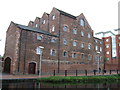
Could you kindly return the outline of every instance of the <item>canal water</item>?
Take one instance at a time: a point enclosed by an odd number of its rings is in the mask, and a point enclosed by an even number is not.
[[[92,83],[94,84],[88,84],[74,83],[68,83],[64,84],[64,83],[59,84],[47,83],[43,83],[32,81],[25,81],[23,82],[16,82],[18,83],[14,82],[8,82],[10,83],[6,82],[3,82],[2,85],[2,89],[4,90],[5,89],[16,88],[14,89],[21,88],[30,88],[34,89],[41,88],[67,88],[65,89],[70,88],[83,88],[81,89],[86,88],[94,88],[95,90],[99,90],[99,87],[101,90],[101,88],[105,90],[113,90],[113,88],[116,90],[120,90],[120,83],[108,83],[98,84]]]

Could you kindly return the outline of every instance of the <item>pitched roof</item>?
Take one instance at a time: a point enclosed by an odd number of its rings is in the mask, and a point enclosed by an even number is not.
[[[29,27],[27,26],[14,23],[18,28],[28,31],[36,32],[39,33],[51,36],[58,37],[58,35],[54,35],[46,31],[36,28]]]
[[[111,33],[112,35],[116,35],[111,31],[108,31],[104,32],[99,32],[95,34],[97,35],[103,33],[101,34],[106,34]]]
[[[95,39],[102,40],[102,39],[95,37],[93,38]]]
[[[63,11],[56,8],[56,10],[57,10],[63,15],[67,16],[71,18],[76,19],[76,16],[74,16],[70,14]]]

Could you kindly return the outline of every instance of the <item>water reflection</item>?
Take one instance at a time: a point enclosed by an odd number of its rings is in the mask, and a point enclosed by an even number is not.
[[[2,88],[7,88],[5,89],[12,88],[34,88],[32,89],[39,88],[96,88],[96,90],[99,90],[99,88],[107,88],[104,90],[112,90],[112,88],[118,88],[115,90],[119,90],[120,88],[120,83],[113,83],[109,84],[111,83],[107,84],[109,83],[97,84],[93,83],[95,84],[79,84],[81,83],[72,84],[74,83],[70,84],[72,83],[60,84],[45,83],[41,83],[33,81],[32,82],[28,81],[30,82],[26,81],[25,82],[21,82],[15,83],[16,82],[12,83],[7,83],[3,82],[2,84]]]

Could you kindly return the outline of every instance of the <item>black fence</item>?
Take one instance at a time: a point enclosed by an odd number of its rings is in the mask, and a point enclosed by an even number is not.
[[[92,76],[99,75],[106,75],[119,74],[120,72],[120,70],[62,70],[56,71],[58,70],[52,70],[54,71],[42,72],[42,75],[55,76],[87,76],[94,75]]]

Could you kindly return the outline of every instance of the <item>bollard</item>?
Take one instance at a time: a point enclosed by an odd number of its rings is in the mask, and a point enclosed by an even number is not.
[[[87,77],[87,70],[85,70],[85,74]]]
[[[110,76],[111,74],[111,69],[110,71]]]
[[[76,77],[77,75],[77,69],[76,71]]]
[[[55,76],[55,71],[54,69],[53,76]]]
[[[65,70],[65,76],[67,76],[67,70]]]
[[[96,74],[96,70],[94,70],[94,77]]]
[[[117,73],[118,75],[118,71],[117,69]]]

